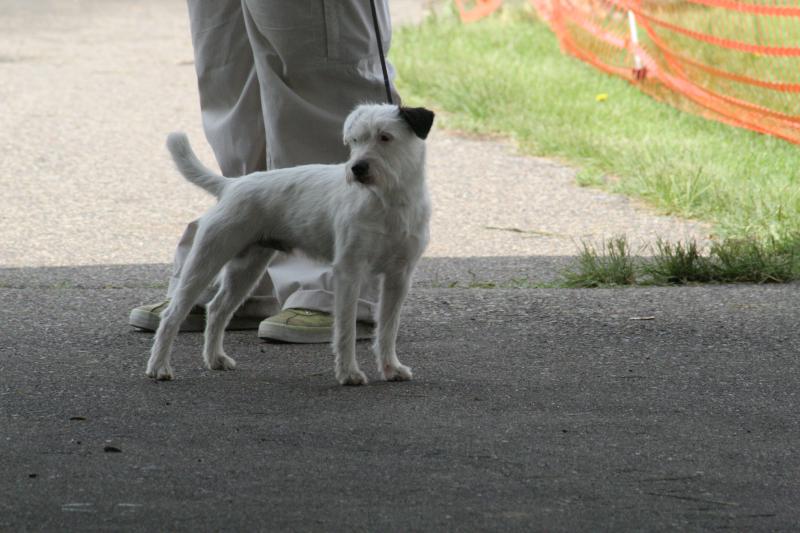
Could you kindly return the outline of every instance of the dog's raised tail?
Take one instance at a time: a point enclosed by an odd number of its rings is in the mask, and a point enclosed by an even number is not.
[[[204,189],[218,198],[224,189],[228,179],[212,171],[202,164],[193,151],[186,134],[182,132],[173,132],[168,135],[166,143],[169,151],[178,169],[187,180]]]

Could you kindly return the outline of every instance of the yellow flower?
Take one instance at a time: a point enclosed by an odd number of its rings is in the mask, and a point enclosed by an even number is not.
[[[600,93],[596,95],[595,100],[598,102],[602,102],[607,100],[608,98],[608,94],[606,93]]]

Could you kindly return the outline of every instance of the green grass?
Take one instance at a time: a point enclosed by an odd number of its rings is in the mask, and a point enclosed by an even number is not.
[[[638,267],[636,260],[631,254],[629,245],[624,237],[618,237],[601,242],[599,251],[592,245],[584,243],[576,265],[565,271],[563,285],[567,287],[583,287],[588,288],[610,286],[632,285],[636,283]]]
[[[462,25],[450,12],[430,18],[419,27],[404,27],[395,32],[391,57],[399,73],[398,86],[407,102],[432,106],[443,112],[444,127],[478,133],[497,133],[513,138],[524,153],[558,158],[580,167],[579,183],[604,188],[646,200],[661,212],[713,222],[717,236],[746,242],[775,243],[793,242],[800,231],[800,148],[785,141],[709,121],[655,101],[624,81],[601,73],[561,52],[551,31],[527,10],[511,9],[472,25]],[[600,92],[609,95],[605,102],[595,100]]]
[[[744,239],[732,238],[713,243],[708,252],[704,254],[695,242],[673,244],[663,241],[658,242],[652,256],[634,256],[624,236],[603,241],[598,247],[585,243],[575,266],[565,272],[561,283],[563,287],[586,288],[629,285],[661,285],[699,283],[727,283],[734,282],[757,283],[781,283],[800,279],[800,238],[786,239],[779,241],[771,239]]]
[[[672,243],[660,240],[656,244],[657,253],[647,262],[642,265],[640,269],[653,283],[670,283],[677,284],[693,282],[710,282],[716,280],[713,264],[709,256],[704,256],[696,243],[692,241],[685,243]]]

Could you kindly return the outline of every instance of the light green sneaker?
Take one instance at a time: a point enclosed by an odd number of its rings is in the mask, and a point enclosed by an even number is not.
[[[160,322],[161,315],[169,303],[168,299],[158,303],[145,305],[132,309],[129,318],[129,324],[137,328],[148,331],[156,331]],[[206,312],[204,307],[196,304],[192,309],[187,317],[181,325],[180,331],[187,332],[199,332],[204,330]],[[257,329],[264,316],[237,316],[235,313],[226,329],[231,330],[242,330]]]
[[[262,321],[258,329],[258,337],[267,340],[274,340],[291,343],[330,343],[333,337],[333,317],[328,313],[305,309],[289,308]],[[373,337],[374,324],[358,321],[356,328],[356,339],[369,339]]]

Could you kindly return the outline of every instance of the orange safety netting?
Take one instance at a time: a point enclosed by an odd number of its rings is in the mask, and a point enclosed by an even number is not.
[[[564,50],[604,71],[627,79],[649,94],[682,109],[726,123],[777,136],[795,143],[800,143],[800,0],[529,0],[536,10],[555,32]],[[457,5],[464,21],[478,18],[458,0]],[[479,17],[491,12],[484,5]]]
[[[459,11],[461,20],[464,22],[473,22],[490,14],[501,6],[503,0],[474,0],[474,4],[472,6],[468,7],[465,0],[454,0]]]

